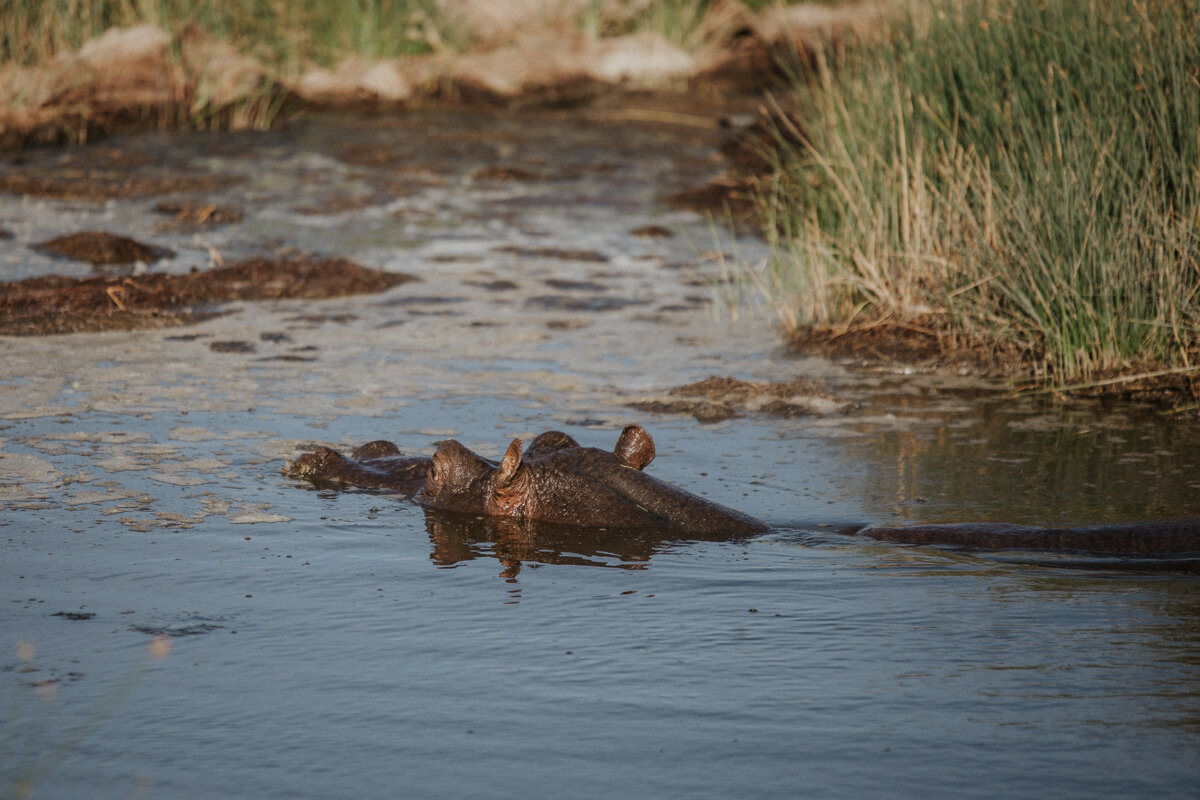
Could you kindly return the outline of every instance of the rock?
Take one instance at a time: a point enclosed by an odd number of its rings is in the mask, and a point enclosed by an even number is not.
[[[516,97],[524,92],[571,86],[587,78],[589,40],[574,31],[546,31],[523,36],[510,44],[487,52],[465,54],[454,62],[448,74],[449,79],[467,93],[479,92],[507,99]]]
[[[662,88],[685,80],[693,73],[695,65],[693,58],[659,33],[645,31],[629,35],[601,40],[593,49],[587,73],[597,80],[612,84],[622,84],[630,88],[647,89]]]
[[[104,107],[121,106],[150,106],[170,103],[174,98],[173,88],[176,84],[176,69],[169,56],[170,35],[153,25],[142,25],[132,28],[114,28],[85,43],[79,51],[77,60],[83,74],[78,75],[84,95],[95,105]]]
[[[298,94],[306,99],[321,102],[334,102],[352,100],[381,100],[387,102],[403,102],[413,95],[413,86],[396,61],[388,60],[371,63],[359,57],[349,57],[332,69],[318,68],[310,71],[301,78],[295,87]]]
[[[755,19],[754,28],[759,38],[770,43],[792,42],[797,43],[813,42],[839,37],[847,33],[866,34],[877,22],[882,10],[875,5],[863,2],[832,6],[809,3],[788,6],[772,5],[761,10]]]
[[[379,61],[367,69],[360,82],[360,87],[365,91],[374,95],[382,100],[393,102],[399,102],[409,99],[413,93],[413,88],[399,69],[395,61]]]

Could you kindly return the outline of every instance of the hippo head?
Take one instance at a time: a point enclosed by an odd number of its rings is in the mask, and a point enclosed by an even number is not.
[[[422,504],[452,511],[481,514],[486,513],[484,499],[491,494],[491,479],[496,469],[495,463],[479,456],[455,440],[445,440],[439,445],[430,462],[425,483],[417,498]]]
[[[477,515],[539,523],[617,529],[672,529],[692,534],[728,536],[764,532],[766,524],[655,479],[641,470],[653,460],[656,451],[650,435],[638,425],[626,426],[613,451],[581,446],[561,432],[544,432],[522,453],[523,441],[514,438],[499,463],[482,458],[452,439],[441,443],[430,462],[424,487],[416,499],[427,507]]]
[[[648,516],[639,503],[623,496],[613,485],[616,473],[639,472],[654,459],[654,441],[641,426],[630,425],[625,428],[612,452],[582,447],[567,435],[552,431],[539,435],[523,453],[521,439],[513,439],[500,462],[488,472],[478,471],[478,462],[493,466],[473,454],[468,458],[458,451],[447,452],[445,456],[463,458],[469,479],[462,482],[474,495],[471,500],[470,510],[490,516],[575,524],[645,524]],[[441,508],[464,509],[461,503],[454,506],[440,504]]]
[[[418,501],[427,506],[458,512],[499,516],[524,516],[522,506],[516,503],[517,492],[528,488],[527,479],[515,476],[522,461],[536,461],[559,451],[579,447],[578,442],[564,432],[548,431],[537,436],[530,444],[523,457],[521,453],[522,440],[516,439],[510,444],[504,460],[500,465],[476,454],[455,440],[446,440],[440,443],[431,460],[424,486],[418,496]],[[497,486],[502,487],[497,500]]]

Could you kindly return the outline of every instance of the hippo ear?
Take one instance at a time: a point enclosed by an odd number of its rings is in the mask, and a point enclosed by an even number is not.
[[[496,472],[495,487],[506,487],[513,478],[521,465],[521,454],[523,442],[520,438],[516,438],[510,444]]]
[[[621,434],[614,450],[615,455],[626,465],[637,470],[643,470],[655,458],[655,448],[653,440],[649,433],[639,425],[631,424],[625,427]]]

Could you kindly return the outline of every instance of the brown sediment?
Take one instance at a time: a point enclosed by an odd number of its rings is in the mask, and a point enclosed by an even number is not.
[[[672,238],[675,234],[670,229],[660,225],[651,224],[639,227],[630,231],[630,235],[643,238]]]
[[[824,326],[813,326],[790,332],[787,337],[788,345],[796,351],[807,353],[816,353],[859,363],[899,363],[920,367],[951,366],[946,360],[950,353],[965,365],[970,365],[982,369],[996,362],[994,353],[984,353],[964,345],[960,340],[948,340],[933,320],[917,320],[911,323],[881,322],[842,327]]]
[[[797,379],[775,382],[746,381],[728,377],[712,376],[701,381],[669,389],[666,396],[627,403],[629,407],[652,413],[689,415],[704,423],[718,422],[752,413],[759,413],[780,417],[812,416],[847,410],[852,405],[836,399],[819,382],[807,379]]]
[[[787,344],[794,352],[823,356],[856,368],[906,369],[931,373],[950,373],[1011,381],[1017,393],[1048,394],[1150,403],[1166,409],[1193,408],[1200,393],[1200,367],[1169,368],[1129,365],[1124,370],[1101,374],[1072,385],[1056,385],[1034,350],[1005,350],[968,339],[961,334],[951,331],[938,319],[918,318],[906,323],[891,320],[868,322],[846,326],[811,326],[786,333]],[[1191,364],[1200,363],[1200,352],[1191,352]]]
[[[170,249],[144,244],[128,237],[112,234],[102,231],[86,231],[65,235],[33,245],[34,249],[56,256],[97,265],[132,264],[138,262],[150,264],[162,259],[173,257],[174,253]]]
[[[67,166],[51,170],[31,170],[13,169],[0,176],[0,192],[25,196],[98,202],[113,199],[131,199],[181,193],[197,193],[219,191],[238,183],[240,179],[230,176],[199,174],[144,175],[134,173],[115,164],[96,167],[83,167]]]
[[[755,177],[736,177],[727,175],[717,178],[702,186],[673,193],[663,198],[663,202],[672,207],[684,210],[710,214],[722,218],[727,216],[737,223],[757,223],[761,207],[760,198],[762,194],[761,181]]]
[[[492,247],[493,251],[525,257],[533,257],[575,261],[595,262],[599,263],[610,261],[608,256],[593,250],[550,248],[536,248],[511,245]]]
[[[492,165],[475,170],[471,175],[472,180],[479,181],[501,181],[530,182],[546,180],[546,175],[519,167],[507,165]]]
[[[169,216],[176,222],[187,225],[202,225],[206,226],[228,224],[242,221],[244,214],[239,208],[189,200],[183,201],[165,201],[154,206],[154,212]]]
[[[302,258],[279,260],[256,258],[186,275],[150,274],[127,278],[102,276],[79,279],[56,276],[38,277],[0,285],[0,335],[31,335],[172,327],[194,323],[221,313],[215,305],[233,301],[277,299],[318,299],[377,292],[417,279],[411,275],[373,270],[342,258]]]

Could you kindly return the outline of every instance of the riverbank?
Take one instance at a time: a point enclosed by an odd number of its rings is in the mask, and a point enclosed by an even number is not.
[[[761,90],[779,77],[778,51],[815,49],[820,42],[868,27],[878,12],[866,4],[747,5],[735,0],[598,4],[581,0],[508,4],[501,15],[488,3],[457,0],[410,2],[348,11],[340,4],[311,0],[289,4],[288,11],[238,11],[238,6],[187,8],[164,1],[118,12],[103,3],[88,11],[48,4],[14,4],[11,37],[0,50],[0,148],[84,141],[118,131],[156,126],[230,130],[265,129],[306,108],[363,107],[383,111],[432,105],[571,107],[611,92],[731,93]]]

